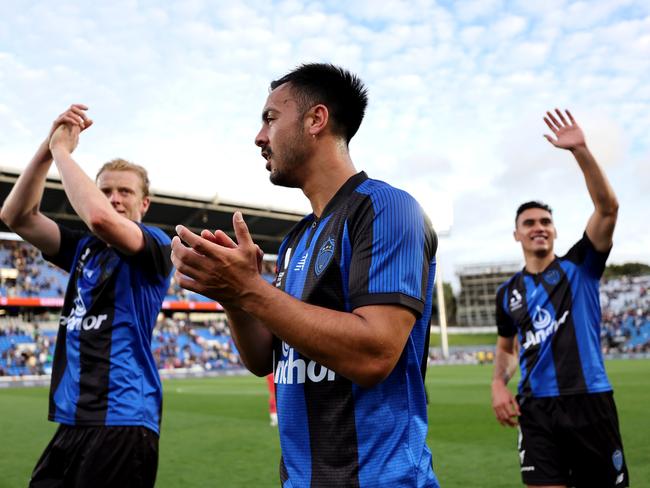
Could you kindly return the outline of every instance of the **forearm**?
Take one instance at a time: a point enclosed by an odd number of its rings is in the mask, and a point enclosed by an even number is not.
[[[2,207],[1,216],[2,220],[13,230],[17,230],[23,225],[28,224],[31,217],[38,213],[41,200],[43,195],[47,174],[51,165],[52,160],[47,141],[44,141],[40,146],[32,159],[23,171],[7,197]]]
[[[242,307],[247,313],[256,318],[273,334],[292,346],[305,356],[363,386],[371,386],[384,379],[387,371],[391,371],[404,345],[396,347],[393,337],[387,337],[380,327],[375,327],[360,315],[354,313],[342,312],[308,304],[300,301],[261,280],[259,284],[253,287],[242,302]],[[396,326],[391,332],[396,336],[398,332]]]
[[[612,215],[616,215],[618,208],[618,203],[617,198],[604,172],[593,156],[585,144],[574,149],[573,148],[572,152],[582,171],[584,176],[588,191],[597,212],[604,216]]]
[[[225,311],[228,319],[231,334],[244,364],[249,370],[258,376],[264,376],[272,371],[273,367],[272,360],[272,334],[261,322],[245,312],[235,307],[225,307]]]
[[[497,348],[495,356],[493,378],[493,383],[501,383],[505,386],[514,375],[517,369],[518,361],[515,354],[499,348]]]
[[[80,167],[74,160],[69,152],[64,149],[58,148],[53,149],[54,160],[59,171],[65,192],[73,208],[77,214],[93,232],[98,222],[105,220],[107,215],[114,213],[109,201],[101,192],[96,185]]]

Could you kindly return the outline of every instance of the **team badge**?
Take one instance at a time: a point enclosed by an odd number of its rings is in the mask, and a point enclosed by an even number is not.
[[[612,453],[612,461],[614,466],[617,471],[620,471],[623,465],[623,455],[621,450],[619,449],[618,449]]]
[[[331,261],[334,255],[335,245],[335,239],[331,236],[326,239],[326,240],[321,247],[316,258],[314,268],[315,273],[318,277],[325,270]]]
[[[543,274],[543,277],[546,282],[551,285],[555,285],[560,282],[561,276],[558,270],[553,269],[548,271]]]

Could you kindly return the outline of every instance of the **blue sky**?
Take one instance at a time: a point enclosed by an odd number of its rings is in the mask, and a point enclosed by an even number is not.
[[[465,263],[520,261],[520,250],[511,237],[513,213],[519,202],[538,197],[554,207],[559,236],[556,252],[563,254],[581,234],[592,209],[579,169],[569,154],[553,148],[541,135],[548,131],[542,120],[545,109],[569,107],[585,131],[590,147],[609,175],[622,205],[610,262],[650,261],[650,197],[650,5],[647,1],[601,0],[582,2],[551,0],[543,2],[517,1],[343,1],[321,2],[282,1],[84,2],[0,2],[0,167],[20,168],[26,164],[54,118],[73,101],[88,104],[95,125],[84,134],[75,158],[93,175],[102,162],[119,155],[148,167],[154,189],[309,211],[307,202],[299,191],[272,187],[257,148],[253,144],[269,83],[301,62],[324,61],[340,64],[357,73],[368,85],[370,102],[366,118],[350,149],[357,168],[415,193],[438,227],[446,227],[453,207],[452,233],[441,241],[439,256],[448,275]]]

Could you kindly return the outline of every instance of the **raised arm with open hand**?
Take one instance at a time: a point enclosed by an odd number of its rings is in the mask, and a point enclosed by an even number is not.
[[[612,238],[618,214],[618,202],[615,194],[604,172],[591,153],[587,146],[583,132],[574,119],[571,113],[566,109],[566,119],[559,109],[555,109],[555,114],[548,112],[544,120],[555,136],[543,135],[547,140],[556,147],[571,151],[582,170],[588,190],[594,206],[594,211],[590,217],[585,231],[590,241],[598,251],[604,252],[610,249],[612,245]]]
[[[544,120],[555,136],[555,138],[546,134],[544,136],[548,141],[556,147],[573,151],[577,148],[586,146],[585,138],[582,130],[575,121],[569,110],[566,110],[566,119],[559,109],[555,109],[557,117],[551,112],[547,112],[547,115]]]

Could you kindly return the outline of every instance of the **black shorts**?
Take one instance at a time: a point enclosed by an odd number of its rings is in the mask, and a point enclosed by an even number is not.
[[[526,485],[552,485],[556,484],[579,487],[621,488],[629,486],[628,474],[624,456],[617,414],[612,392],[572,395],[542,398],[518,398],[521,410],[518,446],[522,479]]]
[[[55,487],[76,488],[93,487],[146,488],[154,486],[158,462],[158,434],[144,427],[134,426],[97,426],[87,427],[60,425],[51,441],[46,448],[33,471],[29,487],[46,488]]]

